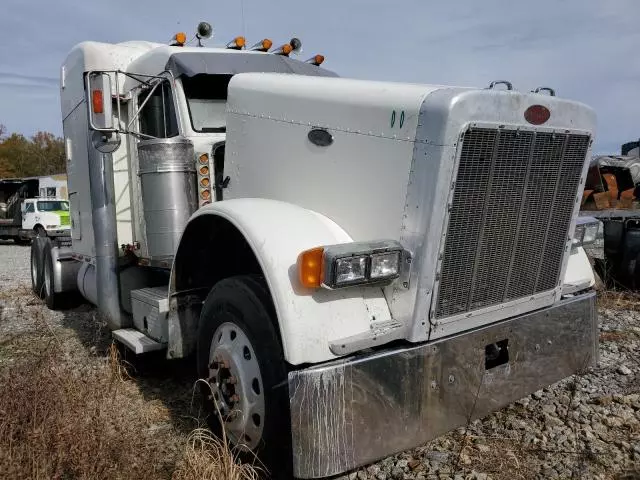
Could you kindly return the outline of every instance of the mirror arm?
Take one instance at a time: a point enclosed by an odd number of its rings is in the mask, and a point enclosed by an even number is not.
[[[126,128],[129,130],[134,121],[137,119],[140,113],[146,104],[149,100],[151,96],[157,88],[162,82],[163,81],[159,81],[152,87],[142,104],[139,106],[137,111],[131,120],[128,124]]]

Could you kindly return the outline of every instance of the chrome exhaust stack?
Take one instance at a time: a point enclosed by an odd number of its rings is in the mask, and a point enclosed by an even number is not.
[[[111,153],[102,153],[95,149],[89,159],[89,177],[91,197],[92,219],[95,248],[95,288],[97,304],[99,312],[106,317],[107,323],[112,330],[129,326],[130,321],[122,315],[120,304],[118,269],[118,252],[114,188],[113,183],[113,163]]]

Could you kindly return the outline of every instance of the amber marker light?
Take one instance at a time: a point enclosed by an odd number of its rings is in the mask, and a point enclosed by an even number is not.
[[[323,281],[323,261],[324,247],[318,247],[302,252],[298,257],[297,264],[300,283],[305,287],[310,288],[320,288]]]
[[[239,50],[245,47],[246,43],[245,37],[241,36],[237,36],[239,37],[236,37],[230,42],[226,45],[226,48],[231,49],[235,49]]]
[[[181,46],[185,44],[187,40],[186,35],[184,32],[177,32],[174,38],[175,42]]]

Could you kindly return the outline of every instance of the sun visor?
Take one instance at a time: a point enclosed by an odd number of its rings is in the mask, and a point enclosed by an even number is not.
[[[335,73],[310,64],[291,59],[282,55],[264,54],[246,54],[215,52],[184,52],[171,55],[166,66],[166,70],[171,71],[175,77],[182,75],[190,77],[200,74],[233,74],[249,72],[264,72],[289,73],[312,76],[337,77]]]

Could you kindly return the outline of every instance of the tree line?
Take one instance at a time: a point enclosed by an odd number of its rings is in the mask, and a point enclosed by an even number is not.
[[[17,133],[8,134],[6,128],[0,123],[0,179],[4,178],[38,176],[62,173],[66,172],[64,140],[49,132],[40,131],[30,137]]]

